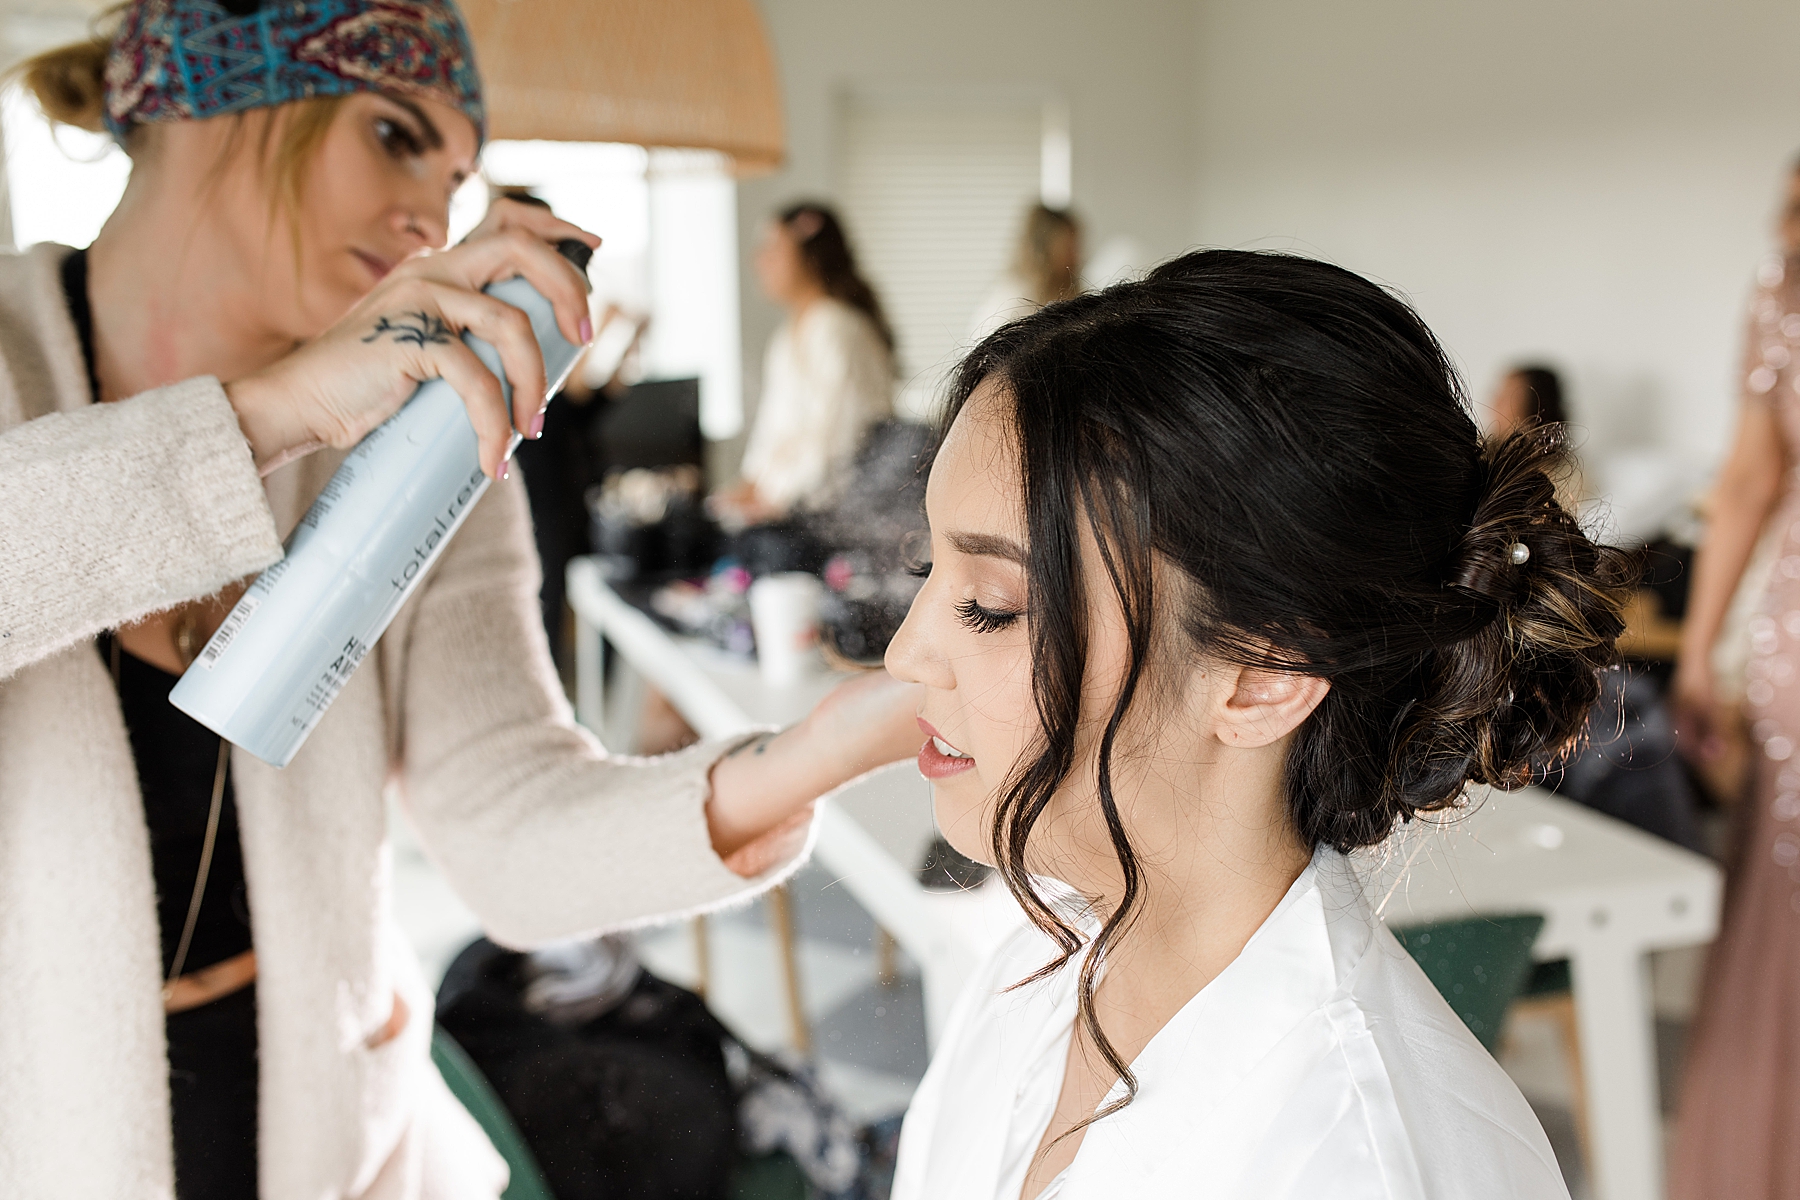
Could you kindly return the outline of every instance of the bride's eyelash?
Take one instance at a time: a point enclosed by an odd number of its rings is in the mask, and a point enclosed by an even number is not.
[[[1020,617],[1022,613],[989,609],[982,606],[971,598],[956,604],[954,610],[961,621],[972,630],[979,633],[993,633],[1008,627]]]
[[[1022,612],[999,610],[986,608],[970,598],[955,604],[954,610],[959,619],[965,626],[978,633],[990,633],[997,632],[1011,625],[1021,616]],[[928,561],[909,563],[905,568],[907,574],[917,578],[929,578],[934,564]]]

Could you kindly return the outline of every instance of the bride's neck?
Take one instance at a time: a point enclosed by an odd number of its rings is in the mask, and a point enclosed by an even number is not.
[[[1194,996],[1234,960],[1311,860],[1311,848],[1302,844],[1290,818],[1281,784],[1286,742],[1251,753],[1225,751],[1211,764],[1156,764],[1154,770],[1116,789],[1140,870],[1140,895],[1125,935],[1109,950],[1105,975],[1095,1002],[1103,1026],[1129,1059]],[[1111,850],[1100,850],[1094,868],[1100,869]],[[1116,893],[1100,902],[1103,910],[1116,905]]]

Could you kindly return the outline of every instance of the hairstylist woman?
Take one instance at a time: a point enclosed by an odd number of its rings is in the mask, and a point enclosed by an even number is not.
[[[448,0],[308,0],[307,4],[136,0],[109,45],[73,47],[29,63],[27,81],[53,117],[109,129],[134,159],[126,196],[87,252],[46,245],[0,260],[0,1013],[0,1174],[8,1197],[495,1197],[505,1172],[428,1061],[432,998],[390,916],[382,788],[393,779],[434,858],[498,939],[527,944],[721,902],[778,877],[805,848],[809,799],[874,765],[917,749],[905,689],[877,678],[839,694],[798,727],[740,754],[714,744],[656,761],[613,761],[572,724],[545,651],[524,493],[502,458],[510,430],[535,431],[545,385],[527,324],[478,289],[520,273],[554,302],[565,337],[587,335],[581,282],[546,242],[588,235],[529,207],[501,205],[463,246],[442,253],[449,194],[474,167],[484,114],[464,28]],[[449,378],[467,400],[494,487],[289,768],[279,772],[227,747],[166,704],[168,689],[245,577],[281,558],[281,540],[355,441],[432,376]],[[497,345],[516,389],[514,411],[455,334],[466,328]],[[385,336],[405,316],[423,336]]]

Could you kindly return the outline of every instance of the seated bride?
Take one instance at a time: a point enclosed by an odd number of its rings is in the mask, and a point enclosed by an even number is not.
[[[1294,256],[1211,250],[1176,259],[1144,279],[1054,305],[990,335],[960,367],[928,487],[930,575],[887,656],[893,674],[923,684],[921,771],[935,783],[937,821],[954,847],[995,867],[1033,922],[980,971],[955,1013],[904,1124],[895,1200],[1224,1200],[1534,1200],[1568,1196],[1549,1144],[1521,1094],[1371,912],[1350,857],[1419,815],[1455,809],[1468,782],[1515,787],[1579,733],[1618,635],[1622,556],[1592,543],[1554,498],[1561,448],[1545,431],[1523,433],[1486,452],[1459,382],[1436,339],[1403,301],[1350,272]]]

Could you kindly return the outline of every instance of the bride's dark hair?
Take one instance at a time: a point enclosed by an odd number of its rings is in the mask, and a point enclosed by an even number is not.
[[[1042,973],[1057,969],[1082,947],[1081,933],[1031,883],[1025,850],[1035,823],[1073,771],[1090,602],[1121,606],[1131,658],[1092,768],[1123,883],[1082,968],[1079,993],[1082,1025],[1128,1090],[1102,1117],[1135,1096],[1135,1077],[1098,1027],[1091,997],[1107,951],[1131,922],[1144,880],[1112,793],[1113,754],[1123,723],[1143,685],[1158,618],[1177,620],[1195,649],[1225,660],[1324,677],[1331,689],[1294,737],[1285,772],[1286,803],[1301,839],[1347,852],[1382,841],[1399,822],[1455,803],[1468,781],[1516,788],[1580,734],[1620,632],[1627,557],[1591,541],[1557,501],[1555,482],[1567,465],[1558,427],[1529,429],[1485,453],[1457,376],[1437,340],[1403,300],[1345,269],[1290,255],[1218,250],[1186,254],[1139,280],[1052,305],[989,336],[954,374],[945,427],[984,380],[999,387],[1019,449],[1028,537],[1028,609],[1039,739],[1003,787],[990,833],[996,864],[1014,896],[1063,951]],[[1113,597],[1083,595],[1082,525],[1092,529]]]

